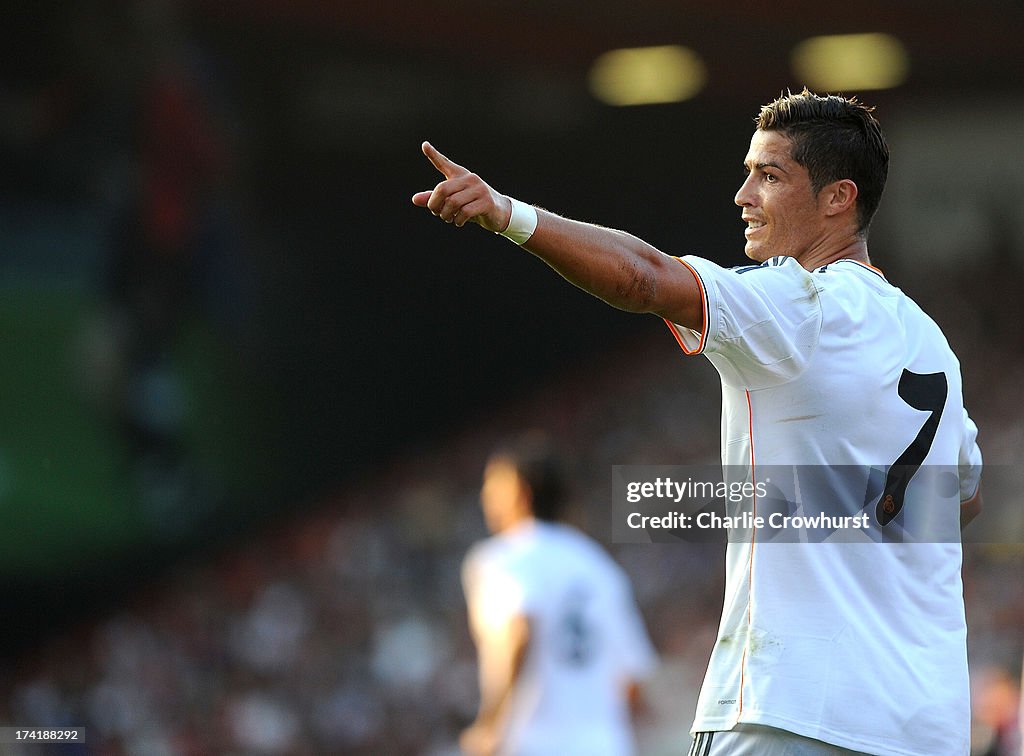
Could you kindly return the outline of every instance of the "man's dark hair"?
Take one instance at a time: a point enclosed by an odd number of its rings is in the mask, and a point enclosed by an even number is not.
[[[792,158],[808,171],[815,195],[828,184],[841,179],[851,179],[857,186],[858,231],[865,236],[883,193],[888,171],[889,150],[879,124],[873,114],[874,108],[863,105],[854,97],[847,98],[833,95],[819,96],[805,88],[798,94],[788,93],[763,107],[755,120],[758,130],[779,131],[792,141]]]
[[[562,461],[549,437],[541,431],[530,431],[503,444],[492,454],[491,459],[507,462],[516,470],[531,491],[533,516],[539,520],[554,521],[561,515],[566,493],[565,475]]]

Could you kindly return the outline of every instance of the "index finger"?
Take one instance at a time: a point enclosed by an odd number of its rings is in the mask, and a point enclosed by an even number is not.
[[[424,154],[440,173],[441,172],[448,180],[454,176],[468,173],[467,169],[455,163],[441,153],[426,140],[422,145],[422,150]]]

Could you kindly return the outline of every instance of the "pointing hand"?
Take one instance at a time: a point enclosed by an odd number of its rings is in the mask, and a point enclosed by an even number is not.
[[[423,142],[422,152],[445,178],[430,191],[422,191],[413,195],[412,204],[429,209],[433,214],[448,223],[454,223],[458,228],[471,221],[492,232],[503,232],[508,226],[511,215],[511,202],[509,198],[497,192],[478,176],[462,166],[454,162],[441,153],[428,142]]]

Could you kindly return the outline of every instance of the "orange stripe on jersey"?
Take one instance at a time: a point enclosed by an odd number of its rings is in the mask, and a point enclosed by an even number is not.
[[[739,701],[738,716],[742,715],[743,707],[743,693],[745,682],[745,663],[747,652],[747,648],[745,645],[741,660],[741,676],[739,696]],[[749,620],[748,623],[748,637],[747,646],[749,646]]]
[[[846,258],[849,262],[853,262],[859,265],[861,265],[872,270],[880,275],[885,278],[884,272],[879,268],[873,265],[856,260]]]
[[[756,537],[756,527],[751,532],[751,542],[748,563],[748,605],[747,616],[748,626],[747,643],[741,659],[741,684],[739,696],[739,712],[741,715],[743,708],[743,693],[745,678],[745,662],[750,640],[752,592],[753,582],[753,560]],[[750,453],[751,481],[755,481],[755,463],[751,398],[749,390],[745,391],[748,409],[748,426]],[[756,519],[756,485],[752,493],[752,517]]]
[[[701,295],[703,324],[697,348],[693,350],[688,349],[680,336],[675,324],[664,318],[666,324],[672,332],[679,346],[686,355],[693,355],[701,353],[705,347],[708,330],[708,321],[709,317],[708,302],[705,288],[701,278],[695,269],[689,264],[680,258],[676,257],[675,259],[686,267],[692,274],[696,282]]]

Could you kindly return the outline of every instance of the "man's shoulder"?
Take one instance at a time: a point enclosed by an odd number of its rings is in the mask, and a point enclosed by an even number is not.
[[[751,295],[762,298],[780,295],[785,299],[796,297],[800,298],[818,288],[816,277],[794,258],[787,256],[776,256],[759,263],[726,267],[707,259],[687,257],[686,259],[705,283],[713,283],[720,294],[732,297]]]
[[[695,264],[700,267],[700,272],[718,273],[725,275],[742,275],[755,272],[761,273],[781,270],[788,272],[806,271],[794,257],[782,255],[776,256],[759,263],[746,263],[738,265],[730,265],[717,262],[708,258],[694,255],[686,255],[679,259],[689,264]]]
[[[555,532],[555,536],[560,542],[561,546],[559,550],[564,558],[572,558],[577,564],[584,565],[589,572],[601,575],[603,580],[617,581],[626,579],[624,570],[608,550],[604,544],[581,530],[569,525],[560,525]]]
[[[536,558],[536,554],[554,550],[560,550],[561,544],[551,534],[548,528],[534,524],[530,524],[492,535],[473,544],[467,553],[465,560],[482,565],[511,567],[519,563],[532,561]]]
[[[780,255],[769,258],[761,263],[753,264],[746,264],[727,268],[730,272],[741,275],[753,272],[780,272],[778,269],[785,273],[806,272],[802,265],[792,256]]]
[[[494,565],[506,559],[509,551],[508,541],[499,534],[490,536],[473,543],[467,551],[463,561],[465,565],[483,566]]]

